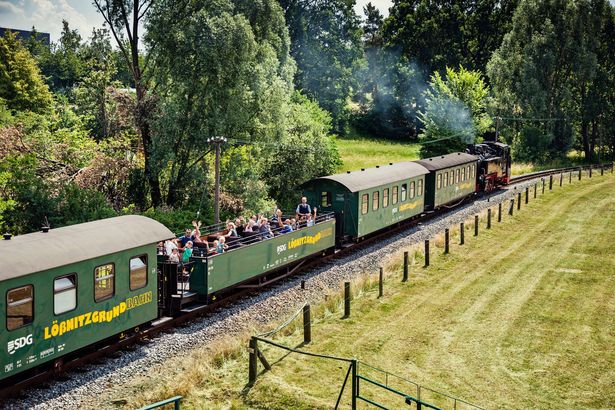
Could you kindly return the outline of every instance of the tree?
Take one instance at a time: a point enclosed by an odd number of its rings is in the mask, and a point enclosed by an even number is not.
[[[613,41],[605,36],[609,21],[613,20],[613,8],[604,0],[553,0],[540,2],[527,0],[521,2],[515,13],[511,32],[505,36],[501,46],[494,54],[488,65],[488,74],[498,101],[497,111],[505,116],[514,115],[526,121],[532,121],[532,136],[539,130],[544,134],[543,140],[549,141],[547,156],[562,156],[572,147],[574,129],[579,127],[586,158],[592,158],[594,149],[591,142],[596,139],[598,120],[608,105],[602,103],[603,90],[608,73],[602,71],[601,79],[597,76],[601,67],[607,67],[608,51],[604,54],[604,45]],[[527,147],[518,146],[517,152],[528,152]],[[529,139],[522,138],[517,141],[521,144]]]
[[[193,183],[204,178],[200,165],[210,150],[206,138],[220,135],[245,141],[273,141],[282,137],[287,104],[290,98],[294,65],[289,55],[289,40],[282,12],[274,0],[258,2],[225,0],[206,6],[186,0],[182,2],[172,1],[160,1],[153,7],[148,27],[147,43],[156,45],[152,55],[155,68],[153,74],[160,99],[160,114],[156,123],[157,158],[161,167],[169,164],[166,203],[175,206],[185,201]],[[259,170],[260,160],[251,165]]]
[[[332,114],[335,131],[342,132],[346,121],[346,106],[353,89],[356,72],[361,63],[363,51],[362,49],[360,21],[354,10],[355,1],[343,0],[280,0],[292,42],[291,54],[297,63],[295,83],[298,88]]]
[[[154,101],[149,94],[149,85],[146,80],[150,58],[141,59],[139,53],[139,28],[141,23],[145,18],[154,1],[147,0],[94,0],[94,4],[106,22],[130,72],[136,89],[136,102],[134,112],[135,124],[141,140],[144,159],[144,176],[149,186],[152,204],[155,208],[162,204],[162,197],[159,179],[159,171],[152,163],[153,146],[150,122],[154,107]]]
[[[447,67],[446,72],[446,77],[442,78],[438,72],[434,73],[429,84],[430,88],[425,92],[425,110],[419,113],[419,118],[424,126],[421,136],[424,145],[421,148],[421,157],[425,157],[441,155],[456,151],[463,151],[467,145],[475,142],[477,137],[487,131],[492,123],[491,118],[486,112],[489,90],[482,78],[480,72],[466,70],[462,67],[457,71]]]
[[[471,70],[484,71],[492,52],[499,46],[504,35],[510,27],[510,21],[518,0],[465,0],[461,1],[441,0],[394,0],[388,17],[385,21],[383,29],[384,42],[387,48],[397,50],[408,59],[416,62],[426,77],[435,71],[443,72],[446,67],[464,66]]]
[[[341,164],[337,148],[333,139],[329,134],[331,127],[331,118],[328,112],[320,108],[318,104],[296,91],[292,97],[290,110],[286,124],[285,137],[268,150],[269,154],[264,173],[264,177],[270,188],[270,195],[277,200],[279,206],[288,209],[296,205],[298,198],[299,185],[306,181],[317,177],[334,173]]]
[[[53,99],[51,94],[43,79],[35,60],[13,33],[9,31],[4,37],[0,38],[0,99],[5,100],[8,108],[15,110],[27,110],[35,112],[43,112],[51,106]]]
[[[86,69],[85,65],[85,61],[82,55],[83,48],[82,39],[77,30],[71,29],[68,21],[62,20],[63,28],[58,43],[52,44],[50,50],[42,50],[38,55],[40,65],[41,69],[53,91],[66,94],[81,78],[84,74]]]

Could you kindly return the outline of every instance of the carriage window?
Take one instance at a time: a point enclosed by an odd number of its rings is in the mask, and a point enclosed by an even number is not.
[[[331,192],[321,192],[321,206],[324,207],[329,207],[331,206],[332,198]]]
[[[422,179],[418,181],[417,186],[417,196],[422,196],[423,194],[423,181]]]
[[[462,181],[465,181],[466,179],[466,169],[464,166],[462,169]]]
[[[472,177],[471,166],[469,166],[467,167],[468,173],[468,178],[471,178]]]
[[[114,292],[114,264],[110,263],[110,264],[103,265],[95,268],[94,273],[95,283],[94,288],[95,294],[94,294],[96,302],[100,302],[113,296]]]
[[[454,171],[450,171],[450,184],[453,185],[455,183],[454,178]]]
[[[402,202],[406,201],[407,197],[407,184],[402,184],[401,187],[401,202]]]
[[[130,290],[134,290],[142,288],[147,285],[147,255],[142,255],[130,259]]]
[[[444,181],[443,186],[446,187],[448,186],[448,179],[449,175],[448,172],[445,172],[444,175]]]
[[[362,197],[361,210],[361,214],[366,214],[368,213],[368,209],[369,195],[367,194],[363,194]]]
[[[415,182],[413,181],[411,182],[410,183],[410,189],[409,196],[411,199],[415,197]]]
[[[460,182],[460,169],[457,169],[456,172],[455,182],[458,183]]]
[[[375,211],[379,209],[379,191],[374,191],[372,197],[372,209]]]
[[[54,314],[58,315],[75,309],[77,305],[77,278],[76,274],[72,274],[54,279]]]
[[[383,197],[382,201],[383,203],[383,208],[385,208],[388,206],[389,198],[389,188],[387,188],[383,190]]]
[[[442,174],[438,174],[437,177],[437,189],[443,188],[442,187]]]
[[[393,186],[392,195],[392,203],[395,204],[398,202],[398,186]]]
[[[33,301],[34,293],[32,284],[12,289],[7,292],[7,319],[6,326],[9,331],[17,329],[27,325],[33,322]]]

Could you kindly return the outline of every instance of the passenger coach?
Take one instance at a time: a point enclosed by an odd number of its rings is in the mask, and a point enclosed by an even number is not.
[[[426,187],[425,210],[431,211],[446,205],[454,204],[462,200],[477,191],[477,169],[478,159],[476,156],[465,153],[452,153],[452,154],[415,161],[415,163],[420,165],[429,171],[426,177]]]
[[[344,240],[352,240],[357,239],[401,221],[420,214],[424,211],[425,189],[425,176],[430,172],[413,161],[389,165],[317,178],[302,184],[303,192],[309,202],[325,212],[334,212],[338,226],[337,237]]]
[[[2,348],[0,375],[1,380],[48,362],[54,361],[65,355],[151,321],[158,316],[157,291],[157,243],[174,236],[172,232],[156,221],[140,216],[123,216],[19,236],[0,242],[0,290],[5,302],[0,307],[0,314],[4,319],[0,340]]]

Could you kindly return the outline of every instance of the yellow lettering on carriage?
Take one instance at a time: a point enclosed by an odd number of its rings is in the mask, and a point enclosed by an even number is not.
[[[407,210],[416,208],[418,206],[419,202],[420,201],[416,201],[414,202],[403,204],[399,207],[399,211],[402,212]]]
[[[128,310],[153,302],[153,292],[149,291],[127,299],[112,307],[108,310],[104,310],[89,312],[75,316],[60,322],[54,320],[51,326],[44,327],[44,338],[45,340],[68,333],[80,328],[88,326],[93,324],[108,323],[119,317]]]

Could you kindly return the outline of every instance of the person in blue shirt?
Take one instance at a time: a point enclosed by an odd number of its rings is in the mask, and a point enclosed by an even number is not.
[[[181,247],[184,249],[189,241],[195,242],[193,241],[200,241],[200,233],[199,229],[201,225],[201,221],[192,221],[192,224],[195,229],[193,230],[187,228],[184,235],[178,238],[179,243],[181,243]]]
[[[293,232],[293,227],[292,229],[291,221],[288,219],[286,219],[283,224],[282,230],[279,232],[282,234],[289,233]]]

